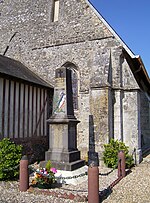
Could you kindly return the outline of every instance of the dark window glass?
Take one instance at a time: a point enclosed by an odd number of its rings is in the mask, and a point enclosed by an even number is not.
[[[79,109],[78,108],[78,79],[77,74],[73,69],[72,71],[72,85],[73,99],[73,105],[75,110]]]

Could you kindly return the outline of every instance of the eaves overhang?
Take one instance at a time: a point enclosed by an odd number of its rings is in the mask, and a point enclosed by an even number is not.
[[[150,79],[148,74],[146,70],[142,60],[140,56],[137,56],[133,58],[129,55],[127,51],[123,48],[123,54],[127,61],[136,80],[139,86],[143,91],[149,95],[149,99],[150,97]]]
[[[30,82],[30,83],[53,89],[53,87],[52,85],[48,83],[40,77],[35,73],[28,68],[20,62],[16,60],[10,58],[2,55],[0,55],[0,74],[3,75],[7,75],[5,76],[10,77],[25,81]]]

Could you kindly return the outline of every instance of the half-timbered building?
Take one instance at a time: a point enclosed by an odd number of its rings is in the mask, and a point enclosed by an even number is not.
[[[24,153],[26,153],[33,157],[38,155],[33,151],[35,150],[36,152],[39,150],[38,154],[39,156],[42,149],[44,151],[48,148],[48,137],[49,133],[46,121],[49,117],[51,112],[52,104],[52,98],[53,88],[49,84],[44,81],[22,64],[15,60],[9,58],[5,56],[0,55],[0,139],[5,138],[9,138],[19,144],[23,144],[24,148]]]

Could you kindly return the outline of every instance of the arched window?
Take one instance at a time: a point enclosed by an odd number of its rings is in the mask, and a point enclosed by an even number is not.
[[[71,73],[72,77],[72,85],[73,99],[73,104],[74,110],[77,110],[78,108],[78,81],[77,72],[76,71],[72,69],[72,75]]]
[[[77,67],[72,63],[68,62],[62,66],[65,66],[63,67],[69,68],[72,72],[71,71],[72,81],[72,86],[73,100],[73,104],[74,110],[78,110],[78,76]]]

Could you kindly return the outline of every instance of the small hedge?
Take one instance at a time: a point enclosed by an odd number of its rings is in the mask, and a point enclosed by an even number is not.
[[[0,141],[0,180],[12,180],[18,178],[19,172],[19,167],[15,167],[19,165],[20,160],[22,156],[22,146],[20,145],[15,145],[15,143],[10,141],[10,139],[6,138],[5,138]]]
[[[118,152],[121,150],[123,150],[125,154],[126,162],[126,168],[131,168],[134,164],[133,158],[129,153],[128,147],[122,142],[117,140],[111,139],[109,143],[110,144],[106,144],[104,145],[105,151],[104,149],[103,157],[104,163],[105,163],[107,167],[111,168],[115,168],[117,167],[118,159]]]

